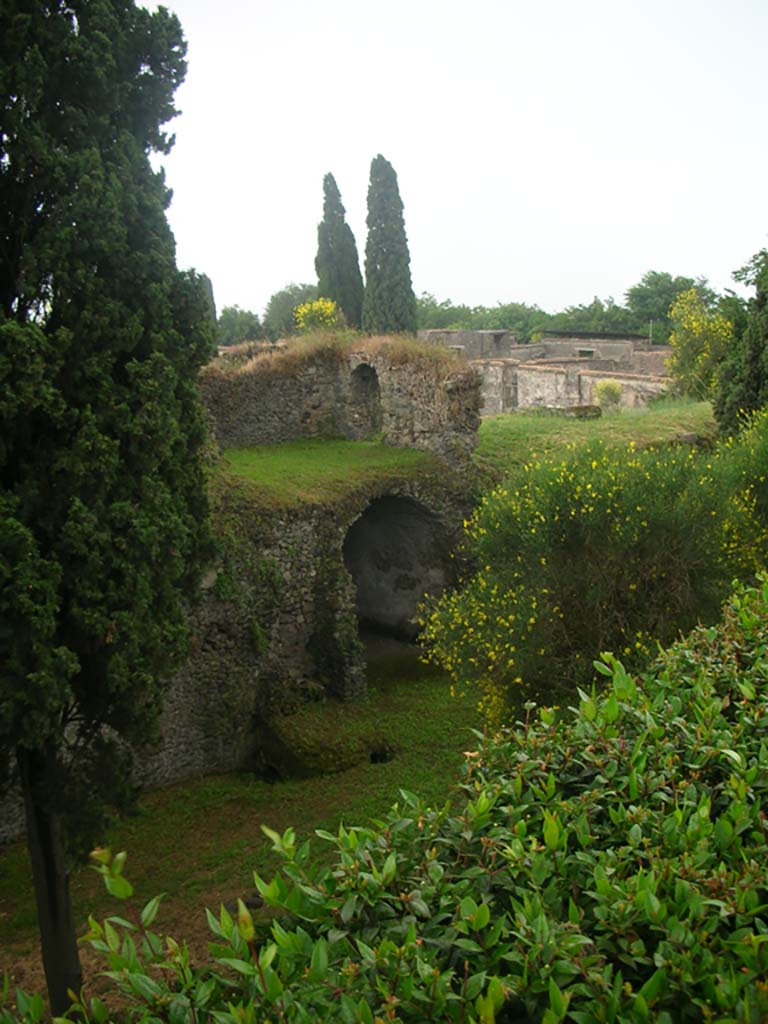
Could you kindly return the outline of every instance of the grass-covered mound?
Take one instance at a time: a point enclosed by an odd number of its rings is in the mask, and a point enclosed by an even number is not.
[[[606,687],[579,695],[572,709],[529,708],[525,720],[479,743],[466,756],[462,801],[442,810],[430,809],[408,793],[378,826],[319,834],[336,852],[331,866],[313,866],[308,843],[298,844],[292,829],[271,837],[285,864],[273,881],[256,880],[263,899],[279,916],[255,922],[245,905],[234,919],[225,911],[209,916],[214,942],[209,966],[190,968],[183,944],[149,933],[158,903],[149,903],[135,924],[92,922],[91,940],[105,955],[113,984],[121,990],[119,1018],[200,1022],[315,1021],[594,1022],[756,1022],[768,1019],[768,894],[766,890],[768,766],[768,580],[736,592],[719,627],[700,628],[660,657],[649,674],[634,679],[612,658],[601,663]],[[119,860],[110,865],[100,866],[114,889],[124,888]],[[98,1001],[82,1012],[101,1023],[111,1015]]]
[[[431,453],[414,449],[394,448],[377,441],[365,441],[305,439],[278,444],[226,449],[217,468],[216,485],[219,489],[230,486],[232,477],[246,480],[258,494],[265,507],[333,503],[367,487],[391,480],[396,483],[433,476],[455,476]]]

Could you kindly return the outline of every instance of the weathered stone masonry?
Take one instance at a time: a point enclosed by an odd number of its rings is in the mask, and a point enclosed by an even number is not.
[[[237,478],[217,488],[214,522],[220,537],[220,558],[205,578],[203,601],[191,613],[192,650],[186,664],[170,683],[160,724],[161,741],[157,747],[140,751],[136,759],[137,780],[144,786],[157,786],[225,771],[270,769],[260,742],[264,725],[274,712],[287,712],[320,695],[354,700],[366,696],[365,666],[358,628],[358,613],[374,618],[379,604],[384,628],[404,633],[403,610],[414,609],[423,588],[450,581],[453,565],[447,554],[460,543],[463,519],[471,509],[459,475],[439,468],[416,479],[388,477],[332,505],[266,511],[254,487]],[[350,556],[348,539],[363,524],[362,546],[375,582],[358,608],[355,555]],[[24,812],[16,794],[0,803],[0,842],[20,834]],[[418,533],[410,547],[401,542],[414,517],[434,528],[427,565],[424,560],[425,535]],[[384,517],[383,537],[376,532]]]
[[[406,612],[414,613],[424,588],[433,590],[450,581],[453,565],[448,555],[459,543],[469,504],[455,479],[452,490],[443,473],[415,480],[387,479],[332,506],[288,509],[266,516],[246,486],[225,494],[216,521],[226,524],[220,564],[207,578],[205,599],[192,618],[194,654],[172,683],[161,724],[162,744],[154,754],[142,755],[142,781],[153,786],[200,775],[249,767],[262,769],[255,725],[275,711],[286,712],[318,692],[345,700],[366,696],[365,662],[358,634],[358,614],[375,619],[375,604],[380,607],[382,628],[407,635]],[[345,564],[345,548],[369,517],[375,522],[362,546],[380,573],[369,572],[373,589],[360,596],[353,576],[358,567]],[[412,544],[403,543],[403,528],[415,515],[434,527],[430,542],[435,549],[424,560],[425,534],[415,534]],[[383,538],[375,533],[383,518],[386,522]],[[385,541],[393,538],[397,551]]]
[[[291,363],[277,359],[273,365],[267,360],[235,373],[208,367],[201,376],[201,394],[212,415],[217,439],[223,447],[269,444],[310,437],[340,437],[358,440],[378,436],[385,444],[431,451],[453,466],[465,466],[477,439],[480,400],[477,370],[460,361],[422,360],[416,363],[398,358],[385,343],[372,348],[347,351],[331,347],[321,349]]]
[[[419,338],[430,344],[443,344],[459,351],[476,367],[482,379],[482,415],[494,415],[521,409],[542,407],[561,408],[594,404],[594,384],[609,378],[621,384],[621,405],[626,408],[642,405],[663,393],[670,386],[666,363],[672,351],[668,347],[651,346],[643,336],[581,333],[570,336],[547,336],[527,344],[517,344],[513,335],[502,332],[442,331],[419,331]]]

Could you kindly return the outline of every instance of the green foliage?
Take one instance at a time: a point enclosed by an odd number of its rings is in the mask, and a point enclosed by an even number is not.
[[[494,307],[455,305],[449,300],[438,302],[431,294],[423,293],[417,301],[418,329],[506,330],[513,332],[521,343],[533,340],[536,334],[549,332],[639,333],[647,336],[651,320],[654,343],[666,344],[670,329],[669,308],[680,293],[695,286],[708,308],[715,302],[715,294],[704,281],[651,271],[626,293],[627,306],[618,305],[611,296],[603,300],[596,296],[591,303],[573,305],[554,313],[521,303],[500,303]],[[735,313],[733,299],[720,299],[723,314],[733,320]]]
[[[551,316],[536,306],[529,306],[523,303],[499,303],[496,307],[453,305],[449,299],[439,303],[430,293],[422,293],[417,300],[417,329],[461,329],[484,330],[505,330],[514,333],[520,342],[528,341],[535,332],[542,329],[550,322]]]
[[[736,591],[719,628],[700,628],[660,657],[649,674],[635,679],[610,655],[596,665],[605,686],[581,692],[568,712],[527,704],[525,718],[468,750],[459,806],[434,810],[407,791],[381,823],[317,834],[333,853],[331,865],[317,865],[293,829],[263,829],[284,866],[273,879],[254,878],[271,916],[266,920],[239,902],[236,913],[208,913],[213,961],[193,968],[185,945],[152,932],[160,899],[102,922],[90,919],[87,939],[108,964],[108,977],[121,996],[120,1019],[139,1020],[160,1016],[226,1024],[244,1020],[449,1022],[538,1021],[692,1024],[712,1020],[757,1024],[768,1016],[768,955],[764,868],[768,845],[763,818],[768,791],[768,703],[763,682],[768,672],[768,581]],[[107,882],[123,883],[123,856],[100,851],[97,868]],[[30,997],[21,993],[3,1021],[39,1021]],[[75,1007],[86,1022],[116,1019],[96,998]]]
[[[668,361],[668,368],[676,383],[677,388],[682,394],[698,399],[711,397],[715,386],[718,369],[733,343],[734,333],[733,324],[717,309],[710,310],[696,288],[691,288],[678,296],[670,308],[669,314],[673,327],[669,338],[672,354]]]
[[[597,382],[594,388],[594,393],[598,404],[603,410],[614,411],[618,409],[620,404],[622,391],[622,386],[620,382],[612,379],[605,379]]]
[[[296,333],[297,329],[294,317],[294,310],[301,304],[313,301],[318,297],[318,288],[312,284],[298,284],[292,283],[272,295],[268,303],[263,316],[263,328],[265,335],[273,341]]]
[[[715,416],[722,430],[732,432],[738,429],[753,412],[768,403],[768,250],[761,250],[735,275],[736,279],[755,287],[757,294],[749,301],[744,329],[737,335],[720,367],[714,403]]]
[[[210,353],[210,317],[199,278],[176,271],[173,240],[163,210],[168,198],[161,176],[153,172],[146,153],[169,148],[157,126],[172,114],[171,96],[184,71],[180,28],[170,13],[102,2],[75,21],[71,11],[13,20],[0,33],[14,60],[4,71],[20,92],[18,106],[5,109],[0,195],[14,244],[3,248],[0,283],[3,299],[0,354],[0,500],[2,504],[0,749],[62,742],[62,722],[79,722],[84,738],[101,722],[128,738],[144,738],[157,709],[158,681],[185,649],[181,593],[191,588],[208,542],[204,477],[197,453],[204,439],[203,417],[196,397],[196,372]],[[93,82],[92,113],[74,132],[62,117],[58,97],[85,90],[84,81]],[[33,198],[88,164],[89,187],[63,188],[35,215]],[[41,93],[23,80],[34,61],[47,61],[60,77]],[[49,785],[65,794],[76,772],[80,742],[71,742],[72,750]],[[125,47],[129,56],[105,73],[107,29],[110,52]],[[112,90],[138,90],[126,107],[114,107]],[[25,167],[32,151],[42,153],[34,174]]]
[[[486,712],[493,721],[503,720],[511,691],[525,683],[540,693],[571,692],[590,678],[592,661],[602,650],[612,650],[632,665],[643,664],[656,641],[666,643],[698,621],[714,621],[733,577],[744,578],[765,562],[767,540],[768,416],[762,414],[737,441],[726,441],[709,454],[679,448],[628,450],[589,445],[564,457],[549,457],[533,463],[483,499],[467,526],[469,553],[479,568],[460,588],[443,594],[426,620],[425,639],[432,645],[429,656],[451,674],[457,687],[471,682],[479,687]]]
[[[223,308],[218,320],[218,343],[223,346],[238,345],[245,341],[261,339],[264,335],[264,330],[257,314],[251,311],[242,309],[236,305]]]
[[[646,330],[652,321],[652,341],[657,344],[667,344],[672,325],[670,314],[670,308],[681,293],[695,287],[706,307],[711,306],[715,299],[715,294],[708,286],[705,278],[694,279],[680,276],[674,277],[666,272],[648,271],[639,283],[628,289],[625,297],[629,311]]]
[[[318,294],[334,301],[342,311],[346,323],[355,328],[361,326],[364,289],[355,239],[350,227],[345,220],[345,211],[337,185],[332,174],[327,173],[323,181],[324,200],[322,221],[318,227],[318,249],[315,261],[315,267],[318,278]]]
[[[546,329],[562,332],[572,331],[579,332],[614,332],[618,333],[647,331],[647,323],[643,323],[633,312],[615,303],[612,297],[604,301],[595,296],[590,304],[570,306],[548,318]]]
[[[206,434],[196,386],[197,370],[210,356],[213,333],[212,313],[203,278],[176,270],[173,238],[164,215],[170,194],[148,158],[172,146],[161,127],[174,114],[173,95],[185,72],[185,47],[177,18],[162,7],[153,13],[124,0],[98,0],[64,5],[3,5],[0,24],[0,331],[0,762],[15,757],[28,801],[30,837],[36,848],[40,922],[67,933],[63,843],[71,856],[89,848],[103,827],[107,803],[124,799],[130,786],[124,743],[152,737],[163,683],[186,651],[185,605],[209,551],[205,481],[200,453]],[[46,960],[46,969],[64,956],[60,949]]]
[[[431,293],[423,292],[416,298],[417,308],[417,329],[421,330],[432,329],[455,329],[467,327],[466,320],[471,313],[470,308],[464,305],[460,306],[455,306],[450,299],[439,301]]]
[[[215,334],[217,327],[217,314],[212,282],[206,274],[199,274],[199,281],[203,296],[208,309],[209,318],[213,327]]]
[[[365,263],[366,280],[362,319],[363,330],[368,334],[415,333],[417,324],[416,301],[411,284],[410,259],[403,215],[403,205],[400,197],[396,173],[384,156],[378,155],[372,160],[368,193],[367,236]]]

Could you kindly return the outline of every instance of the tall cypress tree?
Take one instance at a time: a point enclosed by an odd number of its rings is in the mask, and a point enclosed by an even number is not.
[[[322,221],[318,226],[318,248],[315,264],[318,281],[318,292],[320,296],[334,300],[342,311],[348,324],[358,328],[361,323],[364,291],[356,243],[351,229],[345,220],[345,211],[337,185],[332,174],[328,172],[323,179],[324,200]]]
[[[381,333],[416,332],[417,305],[411,282],[410,261],[401,200],[395,170],[383,156],[378,155],[372,160],[368,193],[367,236],[365,264],[366,281],[363,308],[362,326],[367,333]]]
[[[177,18],[162,7],[152,14],[131,0],[10,0],[0,6],[0,768],[15,765],[23,796],[47,983],[53,1012],[60,1015],[69,1005],[67,991],[80,989],[80,968],[68,886],[70,860],[103,839],[106,809],[129,795],[128,744],[150,737],[158,716],[163,681],[178,664],[186,645],[185,596],[192,593],[210,546],[203,464],[204,419],[197,395],[197,373],[212,350],[212,312],[199,278],[176,269],[174,240],[165,216],[170,194],[148,158],[152,151],[167,152],[173,142],[160,127],[174,115],[173,95],[185,72],[185,46]]]

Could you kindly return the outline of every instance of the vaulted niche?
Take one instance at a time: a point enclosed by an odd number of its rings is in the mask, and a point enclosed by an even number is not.
[[[382,425],[382,416],[380,386],[376,369],[368,363],[361,363],[351,372],[349,416],[354,435],[358,439],[366,438],[378,432]]]
[[[410,498],[389,496],[374,500],[348,530],[343,549],[344,562],[355,583],[357,592],[357,612],[361,625],[381,633],[407,640],[414,640],[419,630],[415,621],[419,604],[425,592],[437,594],[451,581],[451,565],[447,538],[441,523],[424,505]]]

